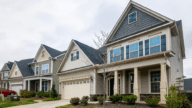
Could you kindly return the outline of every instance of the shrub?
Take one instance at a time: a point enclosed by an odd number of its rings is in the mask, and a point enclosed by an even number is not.
[[[156,98],[152,99],[148,97],[145,101],[148,105],[149,104],[150,107],[154,107],[159,103],[160,99]]]
[[[98,97],[98,100],[100,104],[103,104],[103,97]]]
[[[35,97],[36,95],[35,91],[32,91],[32,97]]]
[[[185,93],[179,93],[178,95],[177,91],[177,87],[173,86],[172,85],[169,89],[169,91],[168,95],[165,95],[166,100],[166,104],[168,108],[191,108],[191,105],[190,105],[186,95]]]
[[[51,93],[51,97],[54,98],[58,97],[58,94],[55,89],[55,85],[53,84]]]
[[[50,97],[51,92],[49,91],[44,93],[44,97]]]
[[[84,98],[82,98],[81,103],[81,104],[86,105],[87,105],[88,101],[87,103],[88,100]]]
[[[31,98],[33,94],[31,91],[23,90],[20,91],[20,96],[23,98]]]
[[[122,100],[122,95],[113,95],[109,97],[109,100],[113,102],[111,103],[115,103],[118,102]]]
[[[83,96],[82,99],[84,99],[88,100],[90,98],[87,96]]]
[[[71,104],[74,105],[78,105],[80,100],[78,97],[74,97],[76,98],[71,98],[70,101]]]
[[[123,101],[127,102],[129,104],[135,104],[135,100],[136,101],[138,97],[135,95],[126,95],[128,96],[123,96]]]
[[[93,101],[97,101],[98,96],[96,95],[92,95],[91,97]]]
[[[44,92],[40,91],[39,91],[35,94],[40,98],[42,98],[44,96]]]

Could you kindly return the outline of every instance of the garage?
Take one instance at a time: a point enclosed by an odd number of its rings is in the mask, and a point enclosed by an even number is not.
[[[90,81],[88,80],[76,80],[78,81],[74,81],[64,82],[63,95],[63,99],[70,99],[74,97],[79,97],[80,99],[84,96],[89,96],[90,94]]]
[[[22,90],[22,84],[13,84],[12,86],[11,84],[10,90],[12,90],[16,92],[17,92],[18,95],[20,95],[20,90]]]

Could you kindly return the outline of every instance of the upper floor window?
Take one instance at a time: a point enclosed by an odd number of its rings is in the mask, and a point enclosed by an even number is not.
[[[35,70],[35,74],[38,75],[39,73],[39,66],[36,66]]]
[[[150,54],[159,53],[160,51],[160,36],[156,36],[158,37],[151,38],[150,41]]]
[[[134,13],[130,13],[128,16],[128,18],[129,24],[130,24],[136,21],[137,21],[137,12],[132,12]]]
[[[4,73],[4,79],[8,79],[8,73]]]
[[[45,55],[45,51],[43,49],[42,54],[41,56],[44,57]]]
[[[110,62],[114,62],[119,61],[124,59],[124,47],[120,47],[122,48],[117,48],[110,51]]]
[[[46,74],[49,73],[49,65],[47,63],[46,65],[42,65],[42,74]]]
[[[136,43],[132,43],[134,44],[130,44],[130,57],[133,58],[138,57],[138,45],[140,44]]]
[[[79,59],[79,51],[77,51],[71,54],[71,61],[73,61]]]
[[[19,68],[15,67],[15,76],[17,76],[18,69]]]

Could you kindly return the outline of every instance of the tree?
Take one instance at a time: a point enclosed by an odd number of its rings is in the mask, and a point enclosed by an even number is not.
[[[106,39],[107,39],[108,35],[108,33],[103,32],[105,31],[100,30],[101,34],[101,36],[99,36],[95,33],[96,40],[93,39],[94,42],[97,48],[99,48],[103,46]]]
[[[55,84],[52,85],[51,97],[54,98],[58,97],[58,94],[56,90],[55,89]]]

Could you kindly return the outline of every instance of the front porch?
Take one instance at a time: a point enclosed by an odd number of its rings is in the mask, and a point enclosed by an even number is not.
[[[46,91],[51,91],[53,82],[52,83],[52,78],[50,77],[39,77],[35,78],[32,78],[24,79],[24,90],[33,91],[37,92],[39,91],[48,92]]]
[[[128,95],[133,94],[137,96],[138,97],[137,102],[142,102],[148,97],[153,97],[151,98],[157,97],[155,98],[160,98],[160,102],[161,104],[165,104],[165,94],[167,94],[169,86],[169,79],[170,67],[165,64],[167,63],[162,63],[158,64],[144,67],[136,67],[127,69],[112,71],[114,72],[107,72],[106,89],[107,100],[111,95],[119,94],[124,95]]]

